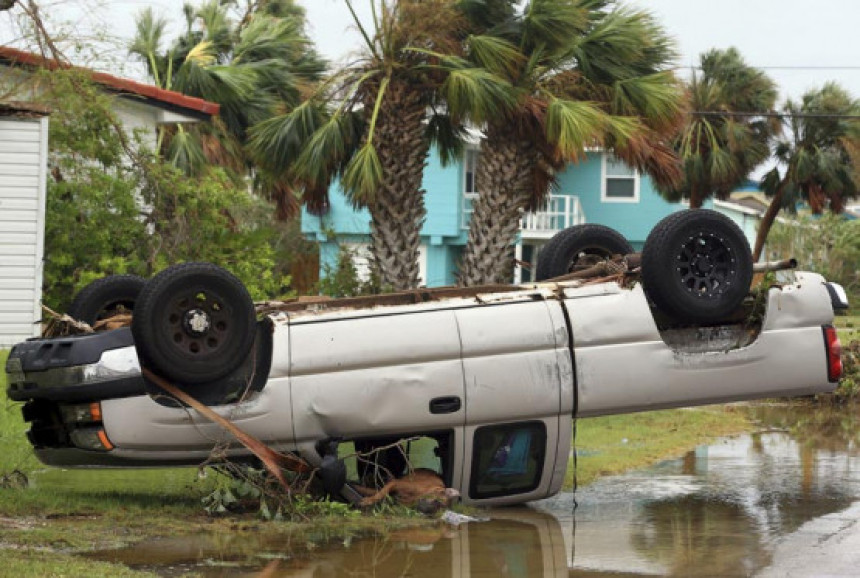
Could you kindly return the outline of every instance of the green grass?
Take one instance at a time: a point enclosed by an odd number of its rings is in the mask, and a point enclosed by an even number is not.
[[[697,446],[708,443],[721,436],[733,435],[752,430],[754,426],[744,411],[734,406],[714,406],[694,409],[667,410],[578,420],[575,439],[577,454],[577,482],[579,486],[586,485],[603,476],[616,474],[650,465],[666,459],[679,457]],[[569,463],[565,487],[570,489],[573,485],[573,462]]]
[[[3,568],[0,572],[4,576],[13,576],[21,578],[33,578],[75,576],[85,576],[89,578],[106,577],[148,577],[157,575],[151,573],[134,571],[123,565],[89,560],[72,555],[52,552],[49,556],[44,552],[26,550],[2,549]]]
[[[843,345],[847,345],[853,341],[860,340],[860,311],[852,315],[839,315],[835,317],[834,324],[837,328],[837,332]]]

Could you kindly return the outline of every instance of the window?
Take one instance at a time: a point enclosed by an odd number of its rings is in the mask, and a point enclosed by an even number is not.
[[[546,432],[544,424],[539,422],[529,422],[495,426],[486,426],[477,429],[474,437],[473,450],[474,454],[469,492],[470,497],[478,499],[529,492],[537,488],[540,482],[545,456]]]
[[[463,161],[463,194],[461,200],[462,204],[461,211],[461,229],[468,230],[473,210],[473,202],[478,196],[476,181],[477,166],[479,161],[479,150],[475,148],[469,148],[464,152]]]
[[[639,176],[636,170],[631,168],[613,155],[606,153],[603,158],[602,202],[639,202]]]
[[[441,476],[446,486],[451,484],[453,457],[451,450],[453,439],[453,433],[449,431],[358,439],[339,443],[338,451],[339,457],[344,459],[347,470],[347,478],[367,487],[381,487],[389,479],[402,477],[412,470],[421,468],[432,470]]]
[[[466,149],[464,156],[464,194],[477,193],[476,178],[477,165],[479,160],[479,149]]]

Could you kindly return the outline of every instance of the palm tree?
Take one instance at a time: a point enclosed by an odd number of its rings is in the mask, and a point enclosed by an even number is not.
[[[781,174],[779,165],[775,167],[762,179],[762,186],[772,198],[759,226],[753,256],[756,261],[760,258],[768,234],[779,211],[783,206],[786,198],[800,198],[806,201],[814,213],[819,214],[827,207],[834,213],[842,213],[847,199],[857,197],[860,192],[860,177],[854,163],[860,141],[860,122],[856,118],[860,113],[860,102],[835,83],[827,83],[822,88],[811,90],[804,94],[799,102],[788,100],[782,108],[787,124],[787,134],[776,142],[774,156],[784,169]]]
[[[474,205],[467,244],[459,270],[459,283],[467,285],[510,281],[510,248],[514,244],[522,211],[537,208],[547,196],[556,172],[583,155],[587,146],[604,146],[633,167],[648,173],[663,184],[674,184],[681,175],[667,140],[680,123],[682,91],[668,67],[673,55],[671,42],[649,13],[617,6],[613,0],[531,0],[521,12],[511,11],[500,21],[485,24],[486,30],[467,39],[468,57],[492,73],[507,79],[511,86],[511,105],[484,124],[481,158],[476,177],[479,195]],[[474,104],[447,97],[452,112],[469,116]]]
[[[357,19],[351,0],[344,1],[365,41],[362,57],[333,74],[323,86],[304,103],[285,114],[258,125],[252,130],[251,147],[257,161],[301,184],[308,209],[318,213],[325,211],[329,186],[336,177],[354,207],[368,208],[371,219],[371,268],[383,286],[398,290],[416,287],[419,279],[418,258],[420,231],[425,218],[422,177],[431,143],[439,143],[444,158],[451,158],[458,148],[458,125],[451,120],[439,97],[443,87],[479,95],[486,104],[484,114],[495,112],[489,92],[503,95],[500,82],[485,72],[462,63],[450,71],[435,64],[436,54],[455,54],[461,44],[463,17],[452,0],[372,0],[373,28],[366,27]]]
[[[149,7],[138,16],[136,35],[128,51],[142,60],[156,85],[221,104],[220,116],[209,123],[200,123],[188,129],[179,124],[159,134],[159,152],[189,174],[197,174],[207,166],[216,165],[227,168],[238,178],[244,178],[251,166],[243,147],[246,142],[248,129],[282,111],[295,108],[312,89],[326,67],[313,48],[304,30],[304,11],[291,0],[277,0],[249,3],[244,14],[234,15],[232,3],[210,0],[197,7],[184,4],[185,31],[165,52],[161,50],[167,20],[155,16]],[[295,212],[295,201],[291,184],[255,171],[257,189],[278,201],[278,212],[281,217]]]
[[[724,50],[711,50],[701,56],[701,75],[694,72],[687,89],[691,111],[687,121],[676,141],[675,147],[683,162],[684,178],[679,186],[661,187],[661,191],[669,201],[689,199],[690,208],[699,208],[708,197],[715,196],[723,200],[750,175],[753,169],[770,157],[769,140],[779,128],[779,123],[766,116],[752,116],[758,112],[770,113],[775,106],[777,95],[776,84],[761,71],[747,65],[735,47]]]

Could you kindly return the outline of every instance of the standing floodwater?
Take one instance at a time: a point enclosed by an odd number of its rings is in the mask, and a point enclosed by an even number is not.
[[[481,511],[493,520],[486,522],[396,531],[346,539],[338,537],[310,548],[300,537],[272,534],[204,536],[152,541],[122,550],[94,554],[99,559],[118,561],[165,576],[191,571],[204,576],[258,575],[263,576],[552,576],[633,575],[716,576],[785,575],[785,567],[799,568],[794,556],[814,561],[815,548],[839,548],[839,543],[827,544],[828,537],[846,529],[854,518],[844,513],[860,512],[860,495],[860,458],[856,408],[825,408],[765,406],[752,410],[763,425],[760,433],[720,441],[649,469],[603,479],[576,492],[577,507],[570,493],[523,508]],[[826,550],[826,559],[833,559],[833,550]]]

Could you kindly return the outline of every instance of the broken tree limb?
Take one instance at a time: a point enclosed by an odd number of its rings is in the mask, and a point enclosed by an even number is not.
[[[93,328],[88,324],[77,320],[66,314],[59,314],[43,304],[42,309],[47,315],[47,321],[45,321],[42,336],[46,338],[60,337],[94,332]]]
[[[601,261],[594,265],[585,269],[576,271],[547,280],[543,282],[561,282],[565,281],[589,279],[597,277],[604,277],[613,276],[624,273],[628,270],[628,266],[622,256],[616,259]]]
[[[756,273],[793,269],[797,268],[797,260],[793,258],[783,260],[766,262],[755,263],[752,270]]]
[[[142,368],[143,376],[176,398],[194,409],[203,416],[225,429],[262,461],[267,470],[273,475],[288,493],[292,489],[284,477],[282,468],[301,473],[311,472],[312,468],[305,461],[298,458],[277,452],[258,439],[245,432],[229,420],[220,415],[207,406],[146,368]]]

